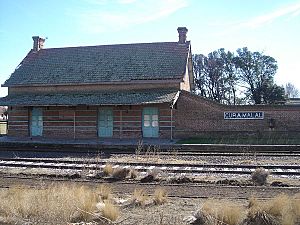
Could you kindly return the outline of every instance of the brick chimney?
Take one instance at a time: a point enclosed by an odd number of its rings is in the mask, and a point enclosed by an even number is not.
[[[45,39],[38,36],[34,36],[32,37],[33,41],[33,50],[36,52],[43,48],[45,40]]]
[[[189,30],[185,27],[178,27],[177,30],[179,34],[179,39],[178,43],[181,44],[185,44],[186,40],[187,35],[186,37],[186,35],[188,31]]]

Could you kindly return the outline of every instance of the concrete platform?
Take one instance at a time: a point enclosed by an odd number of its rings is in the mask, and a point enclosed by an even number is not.
[[[284,153],[300,153],[300,145],[251,145],[229,144],[176,144],[177,140],[151,138],[137,139],[114,139],[110,138],[98,140],[76,140],[56,139],[34,138],[17,138],[2,136],[0,139],[0,151],[6,151],[23,152],[27,151],[46,152],[65,152],[88,153],[96,153],[103,152],[107,153],[112,152],[118,153],[135,152],[138,146],[144,146],[144,152],[147,146],[154,146],[161,151],[167,151],[174,150],[190,152],[217,152],[238,153],[236,152],[245,153],[263,152]]]
[[[112,145],[117,146],[124,145],[122,146],[130,145],[134,145],[136,146],[141,143],[144,145],[156,145],[160,146],[167,145],[173,145],[179,140],[175,139],[172,140],[168,139],[146,138],[140,139],[127,139],[109,138],[97,139],[99,140],[93,139],[77,139],[73,140],[69,139],[54,139],[35,137],[36,138],[12,137],[11,137],[4,136],[0,137],[0,142],[5,143],[29,143],[50,144],[83,145],[103,145],[107,146]]]

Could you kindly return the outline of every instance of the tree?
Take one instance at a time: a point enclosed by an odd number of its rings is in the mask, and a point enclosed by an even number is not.
[[[274,83],[274,76],[277,70],[277,63],[275,59],[259,52],[251,52],[246,48],[238,49],[236,55],[228,50],[227,52],[222,48],[208,54],[208,56],[201,54],[193,55],[193,65],[196,88],[196,93],[202,96],[224,104],[243,104],[247,103],[262,104],[274,104],[280,102],[285,101],[284,89]]]
[[[235,58],[235,65],[237,69],[238,74],[238,78],[243,88],[245,88],[245,93],[249,100],[251,102],[255,104],[272,104],[284,100],[284,91],[282,94],[282,88],[274,84],[274,76],[278,68],[276,60],[270,56],[265,55],[259,52],[252,52],[248,50],[249,49],[245,47],[237,50],[237,54],[238,54]]]
[[[219,50],[209,53],[207,57],[201,54],[197,55],[193,55],[193,64],[194,68],[195,82],[197,89],[197,93],[202,96],[211,99],[220,103],[231,104],[235,104],[236,94],[236,81],[234,63],[233,61],[234,57],[233,53],[227,52],[223,49],[219,49]]]
[[[285,86],[285,93],[288,98],[295,98],[299,96],[299,91],[293,84],[289,82],[289,84],[288,82]]]
[[[227,53],[223,48],[218,50],[220,53],[220,57],[222,58],[223,62],[223,72],[225,75],[225,81],[226,87],[225,96],[224,96],[228,104],[233,104],[234,106],[237,102],[237,94],[236,96],[237,89],[237,85],[238,81],[236,75],[235,58],[234,53],[233,53],[229,51]]]
[[[195,84],[197,91],[198,94],[203,97],[208,97],[206,93],[206,77],[204,69],[204,60],[206,60],[206,56],[205,56],[202,54],[196,54],[192,56],[193,62],[193,70],[194,74]]]

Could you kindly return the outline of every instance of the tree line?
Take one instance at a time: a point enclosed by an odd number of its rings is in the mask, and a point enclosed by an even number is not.
[[[236,52],[227,51],[223,48],[217,50],[210,53],[206,56],[202,54],[193,54],[193,68],[196,88],[195,91],[198,95],[205,97],[220,103],[233,105],[240,104],[270,104],[283,103],[286,99],[285,88],[277,85],[274,81],[274,75],[276,74],[278,67],[277,62],[273,57],[265,55],[261,52],[251,52],[247,47],[236,49]],[[286,85],[286,90],[290,90],[288,97],[294,97],[296,91],[298,90],[290,83]]]

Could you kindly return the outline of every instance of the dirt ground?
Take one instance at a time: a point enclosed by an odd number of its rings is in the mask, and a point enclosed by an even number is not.
[[[219,180],[231,179],[240,180],[248,180],[250,175],[246,176],[236,175],[203,174],[196,179],[210,182],[204,183],[194,183],[172,184],[167,182],[163,179],[157,182],[143,183],[139,182],[138,179],[118,182],[102,179],[90,179],[77,178],[57,177],[53,176],[53,171],[40,169],[28,169],[24,168],[12,170],[13,169],[6,170],[2,168],[0,171],[0,188],[5,188],[16,187],[23,188],[24,186],[32,188],[44,188],[54,183],[73,183],[95,187],[104,183],[110,186],[116,198],[125,199],[129,199],[132,195],[135,189],[145,189],[149,196],[153,196],[154,190],[160,187],[166,190],[168,194],[167,202],[162,205],[157,205],[151,204],[144,206],[133,206],[121,208],[118,224],[125,225],[182,225],[186,224],[185,219],[193,214],[196,210],[200,209],[204,202],[210,199],[231,201],[242,207],[247,207],[249,198],[255,197],[262,201],[272,198],[281,194],[286,194],[290,196],[294,196],[300,193],[300,177],[273,176],[272,173],[268,179],[268,184],[263,186],[232,185],[225,183],[215,183]],[[207,156],[203,157],[199,156],[178,157],[175,153],[171,156],[162,156],[156,153],[156,155],[139,156],[135,155],[130,156],[126,155],[113,156],[106,161],[112,164],[119,162],[169,162],[180,163],[187,162],[192,164],[195,163],[211,164],[215,163],[242,164],[266,165],[287,164],[299,164],[299,158],[295,157],[280,157],[268,158],[261,156],[221,157]],[[276,187],[269,185],[274,181],[280,181],[288,185],[288,187]],[[40,176],[48,173],[52,176]]]
[[[145,189],[151,198],[155,189],[162,186],[168,193],[168,198],[166,203],[162,205],[156,205],[152,204],[144,206],[133,206],[122,208],[120,210],[119,224],[124,225],[130,225],[134,224],[141,225],[181,225],[186,224],[185,219],[193,214],[208,199],[217,199],[227,200],[243,207],[247,206],[249,197],[256,197],[262,201],[284,193],[285,194],[292,196],[300,192],[299,187],[287,187],[283,188],[279,187],[262,186],[258,187],[246,187],[215,185],[208,185],[180,184],[175,185],[155,183],[144,184],[127,182],[113,182],[111,183],[105,183],[112,188],[114,196],[121,199],[129,199],[132,195],[134,189],[139,188]],[[31,179],[18,177],[13,177],[2,175],[0,179],[0,188],[9,188],[15,186],[21,187],[43,188],[54,183],[63,183],[67,184],[76,182],[79,185],[87,185],[93,187],[100,185],[103,181],[90,181],[58,179],[53,179],[36,178]]]

